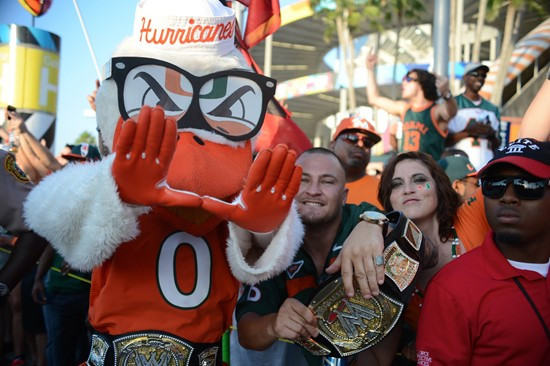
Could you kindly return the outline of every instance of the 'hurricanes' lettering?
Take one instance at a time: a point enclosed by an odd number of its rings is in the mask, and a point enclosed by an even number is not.
[[[209,43],[232,38],[234,34],[234,20],[214,25],[205,25],[195,24],[194,20],[190,19],[187,26],[179,28],[169,28],[171,27],[160,28],[151,26],[152,20],[142,16],[142,24],[139,41],[151,44],[157,44],[161,45],[168,44],[173,45],[177,44],[198,43]]]

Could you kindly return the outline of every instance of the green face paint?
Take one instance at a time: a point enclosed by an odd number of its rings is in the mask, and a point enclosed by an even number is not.
[[[418,190],[426,190],[431,189],[431,187],[429,183],[424,183],[426,184],[418,184],[417,187]]]

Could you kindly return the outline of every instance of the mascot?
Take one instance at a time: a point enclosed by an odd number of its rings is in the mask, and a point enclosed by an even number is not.
[[[137,6],[133,34],[121,43],[105,69],[105,78],[97,94],[97,119],[103,143],[113,151],[99,163],[70,166],[46,178],[30,195],[25,207],[27,223],[38,233],[46,238],[74,268],[93,271],[89,319],[94,331],[88,365],[221,365],[221,335],[230,325],[240,282],[251,284],[272,277],[289,265],[301,241],[303,228],[292,202],[300,184],[301,169],[295,166],[296,155],[282,146],[260,152],[253,163],[252,155],[254,140],[261,128],[268,101],[275,92],[275,80],[251,72],[241,54],[234,46],[235,13],[217,0],[141,0]]]

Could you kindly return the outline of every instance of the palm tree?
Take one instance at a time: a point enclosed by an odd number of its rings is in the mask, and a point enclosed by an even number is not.
[[[472,62],[480,62],[481,35],[484,24],[485,19],[487,10],[488,0],[480,0],[478,13],[477,20],[475,37],[473,46],[472,55]]]
[[[311,0],[311,6],[317,15],[321,16],[326,25],[324,36],[327,43],[336,31],[339,47],[339,73],[345,72],[347,77],[348,101],[348,110],[356,109],[355,91],[354,87],[355,59],[355,48],[353,42],[353,34],[358,30],[360,23],[366,19],[372,22],[373,27],[378,27],[381,14],[378,4],[380,0],[337,0],[333,1],[323,0]]]
[[[353,111],[356,107],[354,81],[355,65],[355,48],[353,42],[353,36],[359,32],[361,24],[366,21],[373,31],[381,32],[385,25],[392,25],[397,27],[397,37],[395,61],[397,64],[399,44],[399,31],[405,18],[417,17],[424,8],[421,0],[310,0],[311,6],[316,14],[322,17],[326,24],[324,37],[328,41],[336,31],[340,50],[340,65],[339,72],[345,72],[347,77],[348,101],[348,109]]]
[[[387,0],[381,2],[382,9],[384,13],[384,20],[383,25],[391,25],[395,28],[396,36],[396,40],[394,52],[394,60],[392,72],[392,80],[396,81],[397,73],[397,66],[399,62],[400,46],[400,35],[405,19],[415,19],[419,20],[421,12],[424,11],[424,6],[422,2],[417,0]],[[398,87],[394,84],[392,91],[392,98],[396,100]]]
[[[90,132],[86,131],[83,131],[77,138],[74,143],[75,145],[83,143],[87,143],[93,145],[97,145],[97,142],[95,136],[93,136]]]

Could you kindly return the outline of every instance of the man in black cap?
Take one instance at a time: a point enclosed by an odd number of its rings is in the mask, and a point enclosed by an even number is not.
[[[482,184],[486,216],[491,229],[482,245],[446,265],[430,282],[424,299],[417,340],[417,356],[419,365],[550,365],[550,307],[548,270],[550,265],[550,231],[547,226],[550,212],[550,142],[540,142],[534,139],[522,138],[495,152],[495,156],[479,173]]]
[[[456,97],[458,109],[456,116],[450,120],[448,127],[449,133],[447,140],[447,145],[463,150],[467,153],[474,166],[477,170],[481,169],[493,156],[493,151],[500,146],[500,140],[498,134],[500,122],[500,113],[498,107],[494,105],[482,97],[479,92],[485,82],[489,68],[479,63],[470,63],[465,69],[463,79],[465,89],[464,93]]]
[[[101,160],[101,155],[98,148],[96,146],[87,143],[83,143],[76,145],[66,144],[57,158],[63,166],[69,162],[75,162],[96,161]]]

